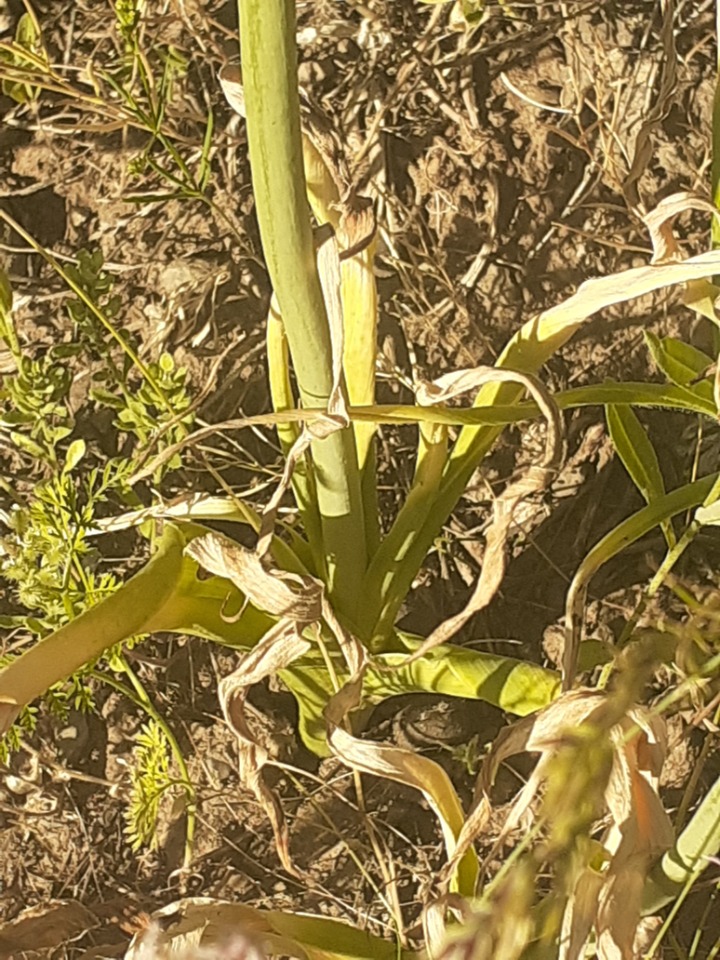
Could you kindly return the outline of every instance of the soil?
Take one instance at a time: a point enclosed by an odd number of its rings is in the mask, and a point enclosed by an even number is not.
[[[482,24],[471,33],[452,28],[449,7],[406,0],[298,1],[301,82],[341,133],[354,174],[376,198],[379,225],[380,341],[387,361],[378,400],[410,402],[403,380],[491,362],[523,320],[572,293],[583,280],[647,262],[652,250],[639,213],[680,189],[708,193],[715,55],[712,2],[676,2],[677,83],[651,132],[651,153],[633,189],[628,178],[640,130],[657,103],[667,61],[659,4],[646,0],[488,4]],[[198,825],[193,868],[181,872],[183,821],[171,804],[164,811],[157,849],[133,852],[125,834],[128,768],[143,715],[120,694],[98,685],[95,712],[72,712],[61,724],[42,711],[37,728],[0,773],[0,957],[44,956],[74,960],[121,956],[144,914],[183,895],[194,894],[341,917],[391,937],[393,932],[366,817],[380,833],[412,940],[423,892],[442,860],[442,842],[433,816],[418,793],[369,777],[361,811],[348,772],[333,760],[318,761],[298,741],[294,699],[273,684],[256,687],[251,700],[282,744],[274,782],[291,826],[291,850],[304,882],[282,871],[266,818],[238,787],[235,739],[222,720],[216,682],[236,665],[233,654],[195,640],[154,638],[133,651],[133,665],[180,742],[198,791]],[[39,0],[34,5],[51,60],[86,100],[48,92],[26,105],[0,95],[0,204],[63,263],[82,248],[101,250],[121,301],[124,325],[137,334],[146,360],[167,350],[189,369],[194,392],[205,395],[197,415],[206,423],[269,409],[264,362],[264,322],[270,295],[254,216],[244,128],[223,100],[216,73],[237,49],[235,4],[214,0],[151,0],[142,11],[141,41],[147,48],[171,49],[182,64],[165,120],[181,156],[197,166],[209,106],[214,116],[209,204],[185,197],[149,202],[168,185],[149,169],[134,173],[149,135],[116,119],[112,89],[100,82],[104,106],[88,103],[92,80],[122,63],[123,43],[108,4]],[[549,492],[522,521],[501,591],[462,639],[547,662],[570,579],[590,547],[643,503],[607,440],[601,409],[589,408],[568,417],[568,463]],[[642,333],[675,334],[712,353],[712,332],[667,292],[603,312],[545,367],[543,377],[554,390],[614,379],[656,379]],[[532,430],[513,428],[477,474],[408,601],[403,626],[425,633],[467,599],[492,493],[533,453]],[[505,723],[501,711],[469,702],[409,696],[384,703],[369,721],[369,735],[422,751],[445,765],[464,800],[471,798],[478,755]],[[17,300],[16,322],[32,355],[72,336],[63,282],[22,237],[5,231],[0,245]],[[617,636],[664,551],[660,534],[643,539],[592,582],[587,633],[603,641]],[[272,439],[249,434],[215,442],[172,475],[166,492],[217,488],[204,456],[232,487],[266,493],[260,472],[280,476]],[[663,795],[669,808],[697,799],[718,774],[717,730],[688,710],[674,716]],[[696,421],[653,411],[642,415],[659,450],[668,487],[688,477],[697,442]],[[703,916],[696,957],[705,957],[720,935],[710,886],[698,884],[673,924],[677,955],[686,956]],[[387,428],[381,432],[383,523],[407,490],[407,433]],[[700,537],[676,572],[684,588],[701,592],[715,587],[719,543],[713,534]],[[0,491],[4,511],[41,479],[29,457],[16,455],[3,438],[2,456],[15,484]],[[688,252],[707,248],[705,219],[686,214],[679,229]],[[647,625],[686,610],[668,592],[644,614]],[[0,20],[1,39],[10,40],[23,5],[11,0]],[[521,762],[497,784],[500,809],[516,792]],[[28,908],[45,917],[28,944],[20,920]],[[87,419],[86,435],[102,448],[110,426]],[[134,539],[108,542],[107,556],[121,557],[138,547]],[[688,800],[684,790],[701,753],[704,766]],[[706,427],[703,457],[717,449],[717,431]],[[76,400],[80,410],[87,389],[78,370]]]

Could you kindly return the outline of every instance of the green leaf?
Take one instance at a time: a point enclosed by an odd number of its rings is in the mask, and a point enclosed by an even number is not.
[[[703,526],[709,526],[720,525],[720,500],[718,500],[708,505],[700,506],[695,513],[694,520]]]
[[[51,453],[33,440],[23,434],[13,431],[10,435],[13,442],[18,449],[26,452],[32,456],[44,462],[48,462],[48,459],[52,459]]]
[[[481,20],[486,12],[486,8],[485,0],[460,0],[460,11],[468,24],[474,24]]]
[[[375,936],[358,927],[330,918],[279,910],[264,910],[238,903],[211,899],[189,898],[163,908],[153,915],[153,927],[158,930],[153,936],[152,955],[182,956],[200,954],[218,955],[217,944],[240,939],[241,952],[244,956],[255,950],[261,955],[299,957],[309,960],[420,960],[427,954],[404,949],[397,943]],[[252,949],[247,949],[242,937],[243,930],[252,934]],[[147,944],[141,943],[132,956],[146,955]]]
[[[30,648],[0,671],[0,734],[4,733],[17,712],[52,686],[70,676],[114,645],[142,631],[151,615],[159,609],[170,596],[181,569],[183,540],[177,528],[167,525],[157,551],[148,564],[118,591]]]
[[[185,194],[181,191],[164,193],[152,193],[133,195],[126,195],[122,198],[125,202],[138,204],[161,203],[174,200],[181,200],[185,199]]]
[[[417,575],[432,544],[460,498],[473,473],[501,432],[499,427],[467,427],[461,431],[454,446],[432,509],[420,525],[415,523],[413,517],[401,511],[373,559],[366,575],[364,589],[363,622],[374,625],[363,632],[388,636],[399,607]],[[684,261],[649,265],[586,281],[564,302],[528,320],[506,345],[495,366],[532,373],[536,371],[573,336],[590,317],[602,310],[665,287],[705,278],[718,270],[720,251],[711,251]],[[491,384],[479,391],[474,402],[475,407],[511,406],[521,398],[523,388],[508,384]]]
[[[122,398],[103,388],[99,387],[90,389],[90,397],[99,404],[110,407],[112,409],[119,410],[123,409],[125,404]]]
[[[134,852],[145,846],[155,850],[158,845],[158,825],[162,801],[174,784],[170,769],[171,748],[163,729],[156,721],[152,719],[144,725],[136,737],[134,763],[130,771],[131,784],[129,800],[124,812],[126,827],[125,833]]]
[[[0,421],[3,426],[8,427],[21,426],[35,423],[37,419],[35,412],[26,412],[18,410],[9,410],[4,412]]]
[[[8,276],[4,270],[0,269],[0,319],[3,325],[0,329],[0,333],[5,337],[4,328],[7,318],[12,311],[13,299],[13,295],[12,290]]]
[[[711,862],[710,857],[715,856],[720,852],[720,777],[714,783],[678,839],[673,849],[667,852],[651,873],[645,888],[643,900],[643,911],[645,915],[656,913],[664,906],[682,895],[684,897]]]
[[[524,716],[545,706],[553,700],[560,690],[560,679],[558,673],[535,664],[510,657],[481,652],[448,644],[436,647],[419,660],[406,665],[406,654],[397,652],[387,653],[376,657],[377,664],[394,669],[377,673],[370,672],[367,687],[371,698],[375,703],[399,693],[428,692],[481,700],[518,716]],[[421,640],[402,633],[401,638],[410,653],[418,648]]]
[[[18,21],[13,47],[3,51],[3,59],[10,63],[19,73],[25,70],[37,74],[39,66],[47,66],[47,58],[44,51],[37,21],[35,17],[29,12],[25,12]],[[39,94],[39,87],[13,79],[5,79],[2,83],[2,93],[19,103],[26,103],[36,100]],[[22,55],[23,50],[33,55],[32,58]]]
[[[47,431],[48,436],[52,441],[53,445],[55,445],[62,440],[69,436],[73,429],[73,425],[59,425],[57,426],[48,426]],[[47,412],[55,413],[59,412],[56,407]]]
[[[656,453],[644,428],[630,406],[625,404],[605,407],[607,424],[614,447],[629,474],[643,496],[647,503],[664,494],[664,484]]]
[[[651,503],[664,495],[665,491],[663,478],[656,452],[645,429],[629,405],[605,406],[606,419],[612,441],[616,451],[631,478],[647,503]],[[670,520],[663,522],[662,529],[669,547],[675,546],[676,538]]]
[[[73,343],[66,343],[53,346],[52,351],[53,359],[64,359],[78,356],[84,352],[84,346],[80,343],[77,342]]]
[[[712,399],[712,385],[708,383],[695,384],[698,379],[705,377],[713,362],[711,357],[684,341],[669,337],[660,338],[651,332],[645,331],[645,339],[654,361],[658,367],[670,381],[682,387],[693,384],[698,387],[702,387],[708,398]]]
[[[702,504],[711,493],[718,478],[718,474],[713,474],[676,489],[655,500],[619,524],[598,542],[586,555],[571,582],[566,601],[566,624],[573,624],[573,637],[566,643],[565,656],[565,673],[569,676],[574,676],[581,630],[581,618],[588,586],[591,579],[604,564],[654,528],[678,514],[691,510]]]
[[[86,445],[84,440],[80,438],[71,443],[66,455],[65,464],[63,468],[63,473],[67,474],[71,473],[86,453]]]
[[[450,645],[441,645],[417,661],[407,664],[408,654],[420,645],[420,639],[404,634],[398,637],[408,651],[382,654],[374,658],[377,669],[370,668],[366,674],[363,695],[366,706],[375,705],[391,697],[411,693],[432,693],[484,701],[518,716],[524,716],[549,704],[560,691],[560,677],[558,672],[513,658],[484,653]],[[334,691],[326,666],[319,657],[304,658],[282,672],[280,677],[297,699],[300,713],[300,731],[305,745],[319,756],[327,756],[323,710]]]
[[[197,185],[199,193],[204,193],[210,179],[211,173],[210,152],[212,145],[212,139],[214,128],[214,116],[211,108],[209,108],[202,148],[197,178]]]
[[[175,363],[172,355],[164,351],[160,356],[158,362],[159,368],[162,373],[169,374],[173,372],[175,368]]]
[[[12,317],[13,293],[9,278],[5,271],[0,268],[0,336],[16,358],[21,354]]]
[[[226,580],[216,577],[200,580],[196,563],[182,553],[185,545],[191,538],[208,532],[205,527],[186,523],[182,528],[166,524],[156,552],[144,568],[112,594],[30,648],[0,671],[0,736],[5,731],[18,711],[55,684],[67,678],[114,646],[140,634],[161,631],[188,633],[237,647],[250,648],[275,622],[245,602],[243,595]],[[235,612],[242,612],[237,620],[228,620]]]

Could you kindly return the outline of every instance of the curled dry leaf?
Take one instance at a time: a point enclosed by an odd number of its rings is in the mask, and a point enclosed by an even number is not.
[[[310,650],[311,644],[301,633],[306,627],[324,621],[332,633],[346,662],[349,676],[361,675],[365,665],[365,649],[339,622],[325,597],[322,583],[314,578],[269,569],[258,555],[225,536],[210,533],[192,540],[185,551],[205,569],[232,582],[255,607],[279,618],[277,623],[241,661],[235,671],[219,683],[219,696],[224,715],[238,742],[238,764],[240,780],[254,795],[266,813],[272,825],[278,853],[287,872],[296,873],[290,857],[288,831],[279,801],[265,781],[262,770],[270,759],[266,748],[256,741],[248,724],[245,708],[248,693],[252,686],[267,677],[273,676]],[[342,716],[356,705],[343,700],[340,709]]]
[[[265,960],[265,954],[261,945],[257,919],[249,908],[232,909],[233,905],[204,898],[188,898],[188,900],[173,904],[156,912],[147,928],[134,937],[125,955],[125,960]]]
[[[466,819],[456,793],[444,770],[433,762],[412,752],[355,738],[343,728],[343,721],[360,704],[365,657],[364,653],[351,671],[351,679],[330,701],[324,713],[328,728],[328,743],[333,753],[351,769],[384,777],[420,790],[438,817],[443,832],[449,863],[442,876],[442,889],[450,883],[465,891],[472,891],[476,882],[477,863],[469,842],[458,851],[458,842],[465,829]],[[444,402],[462,393],[476,389],[488,382],[520,382],[538,403],[548,422],[546,450],[541,464],[511,485],[496,502],[494,519],[486,539],[486,550],[481,575],[470,600],[462,611],[439,626],[403,664],[419,659],[430,650],[447,641],[477,612],[490,602],[502,579],[505,567],[505,547],[515,508],[521,499],[543,488],[560,464],[562,446],[562,424],[558,408],[540,381],[532,375],[486,367],[481,367],[445,375],[431,383],[421,383],[417,390],[417,401],[426,405]]]
[[[462,611],[441,622],[406,662],[419,660],[436,647],[447,642],[476,614],[490,603],[500,586],[506,567],[506,546],[516,508],[522,500],[543,490],[554,477],[560,465],[563,449],[563,424],[559,409],[549,392],[538,378],[533,375],[512,370],[481,366],[446,374],[431,382],[421,382],[416,389],[416,398],[421,405],[427,406],[445,402],[463,393],[476,390],[487,383],[515,382],[523,386],[537,403],[547,422],[547,431],[544,455],[540,463],[531,467],[516,481],[510,484],[494,502],[492,522],[486,533],[486,543],[480,575],[469,600]]]
[[[278,569],[271,569],[257,554],[222,534],[210,533],[194,539],[186,546],[185,552],[207,571],[230,581],[260,610],[296,623],[299,628],[324,620],[337,641],[346,662],[349,674],[354,675],[364,663],[364,648],[339,622],[325,596],[323,583],[307,574],[303,576]]]
[[[717,208],[707,199],[683,190],[660,201],[655,208],[643,218],[649,233],[653,248],[652,264],[662,264],[683,259],[680,248],[672,230],[672,222],[678,215],[689,210],[698,210],[713,216],[718,216]]]
[[[639,923],[643,892],[649,868],[674,842],[673,829],[656,790],[665,754],[665,728],[661,719],[636,708],[610,731],[615,747],[613,770],[606,795],[612,823],[603,840],[611,861],[600,893],[596,923],[599,960],[632,960],[634,940]],[[576,960],[569,953],[566,960]]]
[[[494,894],[483,902],[472,904],[462,912],[454,908],[461,919],[460,924],[447,928],[440,944],[435,944],[436,937],[428,941],[429,955],[434,960],[519,960],[533,937],[534,925],[532,906],[534,897],[534,874],[530,862],[522,862],[516,865],[508,882],[498,888]]]
[[[267,677],[271,677],[309,650],[310,645],[299,633],[297,622],[285,620],[278,623],[241,662],[234,672],[219,683],[218,694],[223,714],[238,743],[238,770],[241,783],[253,793],[268,817],[272,826],[278,854],[285,869],[293,875],[298,875],[290,857],[288,830],[279,800],[264,780],[263,769],[269,759],[268,750],[256,740],[248,725],[245,707],[248,693],[252,686]]]
[[[360,670],[330,699],[324,713],[328,729],[328,743],[333,754],[352,770],[389,779],[421,791],[440,822],[448,857],[452,859],[464,819],[464,812],[461,803],[446,771],[437,763],[412,751],[357,738],[341,726],[350,713],[360,704],[365,663]],[[477,878],[477,863],[473,852],[467,850],[465,856],[456,860],[457,886],[466,896],[473,892]]]
[[[538,357],[548,357],[568,341],[586,320],[601,310],[648,294],[663,288],[704,279],[720,269],[720,251],[709,251],[681,261],[647,265],[617,273],[584,281],[574,294],[561,303],[546,310],[537,317],[527,322],[506,346],[498,362],[522,369],[526,367],[536,368]],[[542,351],[538,349],[537,344],[542,344]]]
[[[683,284],[685,303],[717,324],[714,302],[719,291],[707,278],[719,268],[714,262],[718,251],[712,251],[684,260],[672,227],[672,221],[686,210],[698,210],[716,217],[719,211],[710,200],[688,192],[679,192],[663,199],[643,218],[653,246],[653,256],[651,265],[611,276],[585,281],[573,296],[560,305],[544,312],[537,321],[546,327],[544,337],[550,337],[565,324],[568,332],[563,341],[580,325],[569,320],[572,313],[583,313],[587,317],[603,308],[653,291],[661,286]],[[567,597],[565,620],[565,637],[562,661],[563,689],[570,690],[575,678],[579,646],[582,639],[583,610],[586,598],[587,582],[576,577],[572,581]],[[715,377],[715,402],[720,398],[720,367]],[[707,263],[704,275],[696,273],[695,266]],[[662,284],[652,282],[653,276],[662,278]]]
[[[431,956],[436,957],[447,938],[446,916],[449,912],[457,921],[468,923],[472,918],[472,912],[469,901],[457,894],[447,893],[438,897],[424,908],[422,917],[424,937],[426,946]]]
[[[642,892],[649,867],[673,842],[672,827],[656,790],[665,752],[664,722],[639,706],[624,707],[618,697],[591,690],[576,690],[564,695],[536,715],[524,718],[501,733],[486,759],[477,784],[476,803],[489,806],[489,791],[500,762],[511,756],[524,751],[541,754],[535,770],[513,804],[490,858],[525,815],[543,780],[548,782],[543,817],[549,828],[548,846],[558,854],[574,845],[573,823],[577,823],[578,808],[588,801],[579,816],[592,816],[595,794],[611,820],[602,840],[602,849],[590,845],[590,858],[576,871],[563,918],[559,960],[580,960],[592,926],[596,927],[598,960],[631,960],[633,941],[640,915]],[[565,748],[567,764],[561,768],[555,765]],[[582,757],[590,758],[583,768]]]
[[[266,956],[292,957],[301,960],[422,960],[422,955],[408,950],[399,949],[396,943],[379,938],[348,924],[329,918],[278,910],[262,910],[241,904],[202,897],[182,899],[152,914],[149,932],[134,938],[124,960],[262,960]],[[149,945],[155,952],[148,952]]]
[[[185,548],[185,553],[190,556],[206,571],[229,580],[246,596],[247,600],[259,609],[280,617],[284,617],[303,623],[313,622],[320,619],[322,610],[322,584],[315,579],[277,570],[269,571],[256,553],[227,537],[217,534],[209,534],[192,540]]]
[[[262,771],[269,758],[267,749],[257,742],[248,725],[245,708],[248,692],[253,685],[283,669],[310,649],[310,643],[302,637],[301,631],[307,624],[320,621],[323,609],[323,586],[310,576],[303,577],[282,571],[268,571],[259,556],[226,537],[212,533],[192,540],[185,551],[206,570],[231,581],[257,608],[280,618],[278,622],[241,661],[235,671],[219,683],[219,697],[225,719],[238,740],[238,764],[240,780],[254,795],[266,813],[272,825],[278,852],[284,867],[291,873],[296,873],[290,857],[287,828],[279,801],[265,781]]]
[[[349,715],[359,706],[362,698],[363,679],[368,663],[368,655],[361,643],[341,625],[323,595],[321,617],[332,633],[344,658],[349,678],[329,701],[324,711],[328,734],[328,744],[333,754],[352,770],[383,777],[405,784],[421,791],[439,818],[449,856],[452,856],[464,819],[462,806],[447,774],[439,765],[410,751],[358,739],[345,729]],[[282,668],[307,651],[309,645],[299,634],[300,621],[283,625],[282,620],[274,632],[267,635],[233,674],[221,682],[220,693],[224,713],[240,744],[242,781],[252,788],[271,818],[284,864],[290,869],[286,832],[279,805],[262,781],[260,770],[267,757],[253,740],[244,721],[242,706],[248,688],[263,677]],[[473,891],[477,874],[475,855],[469,851],[467,856],[456,861],[458,884],[466,895]],[[212,568],[233,580],[231,573]],[[226,555],[226,560],[234,553],[235,544]],[[216,555],[225,545],[215,544]]]
[[[305,97],[301,95],[301,125],[303,156],[309,201],[319,224],[330,222],[338,233],[342,246],[341,259],[345,260],[364,250],[373,241],[376,231],[376,221],[373,203],[369,198],[360,195],[347,166],[342,143],[327,118]],[[228,63],[219,71],[219,80],[228,104],[242,119],[246,117],[245,100],[240,67]]]
[[[672,230],[672,219],[686,210],[693,209],[709,214],[711,218],[718,217],[718,208],[709,200],[687,192],[680,192],[662,200],[644,219],[649,230],[654,250],[653,263],[659,263],[682,260],[681,250]],[[715,305],[720,289],[709,278],[690,279],[686,284],[683,298],[686,305],[714,323],[719,322]],[[718,406],[718,382],[716,377],[715,401]]]

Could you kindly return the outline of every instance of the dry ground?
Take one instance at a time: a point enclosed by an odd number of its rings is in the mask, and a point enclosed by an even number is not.
[[[380,337],[386,361],[381,399],[409,396],[396,373],[427,375],[493,361],[506,339],[530,314],[561,299],[584,279],[648,261],[649,240],[637,213],[678,189],[708,191],[714,71],[713,3],[676,2],[677,82],[652,134],[650,159],[632,191],[627,179],[638,133],[656,105],[667,65],[655,0],[574,0],[490,5],[487,21],[470,35],[450,29],[447,8],[406,0],[298,2],[302,83],[343,132],[350,161],[376,195],[382,232],[379,261]],[[182,832],[168,810],[157,851],[134,854],[123,834],[128,765],[141,716],[118,694],[99,689],[97,714],[74,713],[61,725],[46,717],[0,778],[0,922],[50,900],[79,900],[91,913],[63,917],[78,939],[48,955],[75,959],[121,955],[137,915],[188,891],[266,906],[320,910],[390,933],[380,891],[385,881],[371,856],[363,817],[373,817],[396,869],[396,892],[410,926],[418,919],[413,902],[442,855],[433,819],[416,796],[380,782],[367,783],[366,814],[358,812],[348,775],[327,760],[319,766],[294,737],[292,698],[278,690],[259,690],[255,702],[282,732],[284,764],[277,781],[292,827],[292,850],[309,881],[302,886],[279,868],[268,825],[237,789],[232,737],[220,721],[216,679],[233,668],[233,657],[200,643],[157,640],[136,650],[134,663],[187,753],[200,801],[195,865],[190,877],[178,873]],[[166,119],[185,158],[197,160],[209,106],[215,115],[210,206],[191,199],[129,203],[128,196],[154,193],[164,185],[150,173],[133,174],[132,162],[145,147],[148,135],[70,98],[48,93],[28,107],[0,97],[0,202],[40,243],[71,259],[80,248],[101,249],[122,301],[123,323],[138,334],[145,358],[169,349],[190,371],[195,392],[210,386],[198,415],[209,422],[269,408],[263,361],[263,322],[269,294],[253,211],[243,128],[222,100],[216,72],[237,51],[235,4],[211,0],[149,0],[142,17],[146,48],[173,48],[184,63]],[[595,408],[569,422],[570,464],[520,538],[501,595],[466,637],[516,641],[526,655],[540,659],[542,638],[560,616],[567,580],[590,545],[639,504],[634,488],[612,455]],[[641,331],[680,332],[702,348],[710,334],[670,297],[643,301],[591,323],[545,370],[551,388],[652,375]],[[479,474],[409,604],[407,626],[423,631],[460,604],[476,568],[465,544],[483,530],[490,485],[507,478],[532,439],[519,427]],[[502,718],[489,708],[429,700],[387,704],[373,720],[375,735],[409,742],[446,762],[460,790],[469,796],[472,780],[459,749],[477,736],[482,747],[497,732]],[[48,50],[78,89],[88,90],[89,69],[110,70],[123,54],[110,3],[38,0],[35,6]],[[21,307],[17,319],[32,352],[71,335],[60,280],[17,236],[4,235],[1,248]],[[659,539],[649,539],[594,585],[590,627],[603,637],[635,602],[634,589],[662,554]],[[214,442],[206,453],[229,485],[265,491],[263,477],[277,475],[278,461],[271,437],[250,435]],[[649,419],[670,485],[685,471],[695,443],[695,422],[654,413]],[[406,434],[388,430],[381,434],[383,501],[388,514],[409,483]],[[673,720],[674,752],[665,783],[669,805],[677,804],[706,735]],[[690,583],[711,583],[718,546],[708,537],[681,571]],[[675,935],[685,951],[710,894],[702,890],[691,896]],[[30,460],[2,449],[20,499],[39,479]],[[201,460],[191,458],[167,491],[215,487]],[[82,429],[102,448],[110,426],[87,416]],[[688,246],[703,249],[705,223],[686,220]],[[696,955],[701,958],[720,934],[717,910]],[[20,957],[20,946],[0,929],[0,956]],[[12,1],[2,23],[9,35],[21,7]],[[109,546],[107,560],[134,546]],[[509,774],[498,799],[515,789]]]

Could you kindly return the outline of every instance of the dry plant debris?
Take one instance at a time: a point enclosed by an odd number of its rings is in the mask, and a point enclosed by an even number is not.
[[[513,751],[541,754],[527,785],[497,818],[479,802],[463,833],[454,794],[466,798],[473,785],[462,758],[439,743],[423,757],[346,729],[366,664],[354,640],[338,625],[346,675],[327,711],[335,755],[364,779],[363,808],[343,767],[314,767],[294,734],[293,708],[269,678],[308,649],[296,625],[323,621],[322,600],[313,582],[272,575],[251,551],[233,545],[232,567],[242,567],[242,590],[287,620],[238,666],[234,653],[162,638],[130,651],[133,668],[178,735],[197,791],[199,818],[193,874],[180,873],[170,793],[164,802],[165,838],[159,851],[131,856],[121,820],[140,711],[124,692],[94,691],[104,720],[71,709],[59,725],[45,715],[0,775],[0,954],[13,958],[40,953],[71,959],[124,955],[132,917],[197,889],[207,901],[186,899],[184,917],[195,934],[230,899],[221,948],[182,946],[189,956],[262,958],[257,940],[232,939],[228,931],[265,923],[252,909],[322,911],[413,947],[422,891],[445,855],[463,854],[472,827],[482,860],[491,861],[548,774],[540,815],[547,828],[544,851],[562,850],[568,798],[552,788],[587,745],[579,731],[600,729],[589,807],[571,811],[590,819],[607,810],[607,829],[567,868],[563,958],[580,957],[593,923],[603,959],[632,957],[640,886],[650,860],[671,843],[663,805],[690,810],[717,773],[717,677],[700,680],[680,713],[683,745],[693,744],[672,793],[658,785],[663,749],[662,720],[639,705],[620,712],[598,691],[570,692],[545,711],[507,729],[487,756],[481,796],[494,769]],[[569,323],[584,296],[606,310],[556,356],[545,371],[553,390],[621,377],[652,378],[641,333],[678,334],[699,352],[712,351],[704,327],[690,322],[679,297],[664,297],[651,256],[666,266],[667,283],[696,270],[684,301],[708,311],[706,232],[708,143],[714,81],[711,4],[592,1],[488,4],[478,31],[457,30],[448,6],[368,0],[363,3],[298,3],[301,76],[309,98],[346,143],[349,182],[374,195],[382,330],[388,348],[380,398],[392,401],[427,383],[448,385],[449,369],[487,367],[530,314]],[[203,143],[212,109],[211,188],[166,188],[164,152],[143,131],[106,77],[122,76],[126,38],[104,6],[48,2],[34,4],[54,80],[38,99],[18,104],[3,93],[2,205],[62,263],[75,261],[80,247],[101,251],[121,318],[145,363],[171,353],[199,402],[195,451],[162,507],[126,503],[137,526],[160,513],[186,510],[199,473],[246,495],[259,514],[291,478],[262,415],[269,407],[264,380],[262,330],[269,298],[252,207],[244,135],[224,103],[217,76],[237,49],[233,5],[214,0],[147,3],[141,12],[141,49],[165,66],[167,142],[202,179]],[[543,630],[562,618],[564,591],[588,548],[634,508],[634,489],[583,444],[599,418],[575,410],[566,437],[578,481],[565,499],[554,476],[554,432],[515,430],[483,465],[410,597],[408,624],[441,643],[459,628],[461,638],[511,640],[536,659]],[[1,238],[15,295],[18,333],[38,364],[55,341],[71,344],[75,329],[61,309],[63,285],[25,240],[5,231]],[[518,957],[527,942],[533,880],[521,865],[504,902],[505,927],[492,931],[483,913],[438,956]],[[648,540],[593,585],[598,616],[590,640],[608,636],[635,607],[634,585],[645,573],[643,554],[662,556]],[[693,893],[672,928],[676,955],[709,956],[717,941],[711,891]],[[113,458],[112,414],[88,415],[89,376],[102,364],[71,367],[69,405],[88,445]],[[31,449],[17,450],[3,432],[3,519],[45,478],[46,469]],[[688,420],[657,421],[667,476],[718,451],[712,424],[701,446]],[[383,523],[409,486],[406,426],[381,427]],[[137,554],[129,523],[99,515],[96,563]],[[676,585],[680,596],[713,579],[717,550],[700,542]],[[228,576],[227,540],[215,535],[191,542],[188,554]],[[259,705],[288,734],[285,754],[250,731],[246,715]],[[160,918],[127,956],[159,957],[179,920]],[[184,436],[154,460],[157,435],[147,434],[147,458],[135,475],[149,493],[153,474],[185,445]],[[464,700],[457,711],[477,715],[481,750],[502,719]],[[646,613],[650,627],[686,609],[671,596]],[[305,848],[293,843],[293,824],[300,811],[317,821]],[[256,433],[223,435],[202,423],[248,419]],[[656,699],[682,681],[668,664],[650,692]],[[11,3],[0,19],[1,40],[10,40],[21,10]],[[495,533],[498,558],[477,580],[480,533],[488,561]],[[273,923],[261,932],[281,953],[293,949]],[[271,831],[256,801],[272,813],[283,869],[279,869]],[[263,533],[285,518],[278,493]],[[516,494],[529,500],[521,525],[509,507]],[[4,378],[18,371],[7,346],[0,358]],[[382,767],[395,785],[387,789],[365,775]],[[683,227],[670,234],[661,218],[682,212]],[[616,303],[641,291],[618,325]],[[601,280],[627,267],[625,290]],[[484,584],[479,602],[465,606],[471,583]],[[330,244],[328,272],[345,268]],[[13,653],[24,638],[11,631],[6,650]],[[574,674],[573,646],[566,648],[566,674]],[[16,616],[18,603],[8,597],[2,613]],[[319,416],[318,429],[338,425]]]

